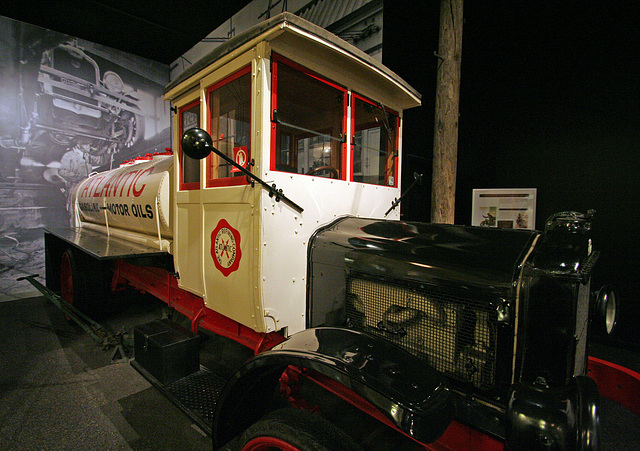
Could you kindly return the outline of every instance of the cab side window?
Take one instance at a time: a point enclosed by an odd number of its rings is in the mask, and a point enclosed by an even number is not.
[[[353,181],[388,186],[397,186],[397,164],[398,128],[399,122],[397,114],[354,94],[353,111]]]
[[[210,118],[209,131],[212,138],[214,147],[245,168],[251,157],[251,82],[250,65],[243,69],[210,87],[207,91],[207,98]],[[246,178],[239,170],[212,152],[207,158],[207,186],[226,186],[243,184],[247,183]]]
[[[300,66],[274,54],[272,76],[273,95],[272,104],[273,109],[272,124],[272,170],[339,179],[344,179],[344,141],[347,91],[343,88],[335,85]]]
[[[200,162],[185,155],[180,148],[180,190],[196,189],[200,189]],[[200,126],[200,101],[197,100],[179,109],[180,137],[186,131],[192,128]]]

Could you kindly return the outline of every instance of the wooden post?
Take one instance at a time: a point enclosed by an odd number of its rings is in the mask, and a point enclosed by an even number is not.
[[[463,0],[441,0],[439,46],[437,56],[439,60],[435,108],[435,121],[432,186],[431,222],[454,224],[457,161],[458,128],[463,18]]]

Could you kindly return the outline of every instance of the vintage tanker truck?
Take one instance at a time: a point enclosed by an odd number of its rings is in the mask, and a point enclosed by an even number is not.
[[[72,305],[89,313],[102,310],[112,290],[128,285],[158,297],[189,321],[190,329],[162,319],[135,328],[135,359],[138,369],[209,428],[216,448],[241,449],[383,449],[381,437],[391,437],[394,449],[597,449],[598,440],[598,388],[587,375],[587,334],[593,311],[600,310],[611,329],[615,318],[610,292],[591,293],[590,274],[599,253],[591,248],[591,215],[567,211],[550,217],[543,232],[403,222],[396,204],[401,192],[403,110],[420,105],[420,95],[388,68],[330,33],[291,14],[283,13],[226,42],[166,87],[166,99],[172,103],[174,151],[142,157],[82,181],[73,192],[75,227],[46,231],[46,284]],[[236,360],[232,374],[220,375],[198,361],[198,342],[213,336],[249,351],[234,353]],[[190,383],[205,398],[198,407],[189,407],[191,395],[179,394]],[[349,409],[349,420],[338,416]]]

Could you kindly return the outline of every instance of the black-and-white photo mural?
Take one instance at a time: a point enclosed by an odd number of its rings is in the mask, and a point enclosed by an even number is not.
[[[163,87],[168,81],[169,70],[167,66],[93,43],[0,16],[0,300],[16,298],[32,290],[28,283],[15,280],[24,275],[39,274],[44,277],[43,229],[68,226],[70,222],[68,196],[74,185],[92,173],[116,167],[123,161],[170,147],[170,125],[168,104],[162,100]]]

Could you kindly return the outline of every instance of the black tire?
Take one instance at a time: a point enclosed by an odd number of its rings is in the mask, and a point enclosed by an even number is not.
[[[61,295],[62,299],[83,313],[91,317],[99,316],[100,311],[104,311],[107,295],[106,275],[100,262],[95,261],[83,252],[69,248],[62,253],[60,263],[60,273]]]
[[[78,264],[75,253],[70,249],[66,249],[61,255],[60,266],[60,274],[61,294],[62,300],[66,302],[81,311],[85,310],[83,303],[86,295],[86,288],[85,279],[79,277]]]
[[[286,408],[273,411],[251,426],[240,436],[238,448],[243,451],[265,451],[270,450],[293,451],[354,451],[363,449],[353,441],[349,435],[318,414],[314,414],[301,409],[291,408]]]

